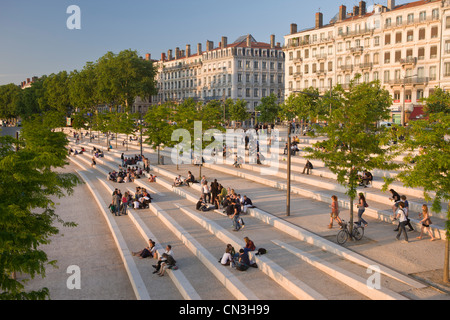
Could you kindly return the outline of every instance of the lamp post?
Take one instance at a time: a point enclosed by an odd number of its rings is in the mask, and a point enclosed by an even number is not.
[[[291,183],[291,121],[288,121],[287,140],[288,140],[287,144],[287,193],[286,212],[286,216],[290,216],[290,203]]]
[[[401,125],[404,126],[405,126],[405,104],[406,96],[405,98],[406,90],[406,81],[404,81],[408,78],[416,77],[418,75],[412,75],[410,76],[404,76],[403,79],[403,102],[401,112]]]
[[[143,156],[143,152],[142,139],[142,113],[140,113],[140,126],[139,124],[140,132],[140,152],[141,156]]]

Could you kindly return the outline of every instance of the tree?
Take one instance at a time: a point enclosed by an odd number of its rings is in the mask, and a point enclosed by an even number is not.
[[[404,142],[399,145],[399,149],[403,151],[408,151],[408,156],[405,157],[406,168],[397,174],[396,179],[400,181],[407,187],[413,188],[422,187],[425,200],[432,201],[432,212],[439,213],[442,209],[442,202],[449,203],[447,210],[446,233],[446,246],[445,253],[444,274],[443,281],[449,283],[450,218],[450,181],[449,177],[450,173],[450,143],[449,139],[450,131],[450,113],[446,112],[439,113],[429,113],[429,119],[425,120],[409,121],[408,127],[400,130],[401,133],[405,138]],[[434,109],[434,106],[439,105],[444,106],[446,102],[442,92],[436,92],[425,101],[431,101],[435,105],[428,110],[443,110],[439,108]],[[418,154],[413,151],[421,150]]]
[[[247,103],[245,100],[239,99],[235,101],[231,99],[227,99],[228,108],[229,112],[229,120],[237,122],[241,122],[245,121],[250,118],[250,114],[248,112],[246,107]],[[236,123],[235,126],[236,128]]]
[[[444,91],[441,87],[436,87],[432,95],[429,96],[426,100],[425,110],[425,114],[435,114],[440,113],[449,114],[450,112],[450,94],[448,91]]]
[[[278,99],[276,95],[272,93],[271,95],[261,98],[261,103],[256,107],[256,111],[260,112],[259,120],[264,123],[271,123],[275,122],[276,119],[280,110],[281,109],[279,104],[277,103],[277,99]]]
[[[0,137],[0,275],[0,299],[44,299],[49,297],[49,291],[46,287],[35,291],[25,292],[24,281],[17,280],[11,275],[17,272],[27,274],[32,278],[39,276],[45,277],[46,264],[55,266],[57,261],[48,261],[48,257],[41,246],[50,243],[50,237],[58,234],[59,230],[55,222],[61,223],[66,227],[74,227],[75,223],[63,221],[55,212],[55,204],[51,197],[61,197],[72,194],[74,186],[80,182],[75,174],[58,173],[55,169],[63,167],[67,164],[67,139],[63,132],[52,132],[51,128],[46,126],[41,118],[34,117],[32,120],[24,121],[20,143],[11,137]],[[13,146],[17,143],[21,144],[19,150],[15,152]]]
[[[156,71],[151,61],[144,60],[138,56],[136,51],[125,50],[117,54],[109,52],[102,57],[97,61],[98,89],[98,93],[101,101],[109,105],[119,111],[118,107],[121,106],[123,111],[127,111],[132,105],[137,97],[145,98],[149,98],[157,93],[155,75],[156,77]]]
[[[17,115],[17,107],[19,103],[20,99],[21,89],[16,85],[11,83],[6,85],[0,86],[0,118],[7,119],[15,118]]]
[[[73,108],[70,100],[69,89],[69,85],[70,79],[69,75],[66,71],[62,71],[57,74],[52,74],[45,79],[43,84],[44,88],[44,94],[43,99],[40,100],[41,106],[41,110],[44,111],[53,110],[65,115],[69,117],[72,112]]]
[[[393,152],[391,147],[387,146],[389,132],[376,128],[377,121],[389,118],[391,99],[388,91],[382,89],[379,82],[363,83],[356,86],[353,79],[350,84],[349,91],[345,91],[339,86],[333,90],[339,94],[339,100],[333,100],[333,107],[332,116],[325,116],[328,125],[318,130],[314,135],[326,135],[328,139],[314,144],[314,148],[305,148],[309,152],[308,159],[321,159],[330,170],[337,175],[337,181],[346,188],[346,192],[350,200],[350,220],[349,227],[351,232],[353,227],[353,203],[356,196],[356,189],[358,185],[358,179],[357,172],[365,170],[370,171],[374,169],[391,170],[400,167],[391,160],[398,154]],[[322,103],[327,98],[323,97],[316,103]]]

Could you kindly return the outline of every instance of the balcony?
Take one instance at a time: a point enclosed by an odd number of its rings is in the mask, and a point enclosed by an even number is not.
[[[367,63],[362,63],[359,65],[360,69],[372,69],[373,65],[373,63],[369,62]]]
[[[350,48],[350,53],[355,54],[361,54],[363,52],[363,48],[362,46],[358,46],[356,47]]]
[[[293,78],[296,79],[302,78],[303,74],[302,72],[296,72],[294,73],[293,74]]]
[[[315,58],[315,59],[320,61],[321,60],[326,60],[327,58],[327,54],[316,54],[314,58]]]
[[[340,32],[338,35],[338,37],[346,37],[363,35],[368,34],[373,34],[375,29],[373,28],[366,28],[358,30],[357,30],[345,32]]]
[[[429,82],[430,78],[428,77],[412,77],[408,78],[401,78],[390,80],[389,81],[389,85],[415,85],[426,84]]]
[[[414,66],[417,62],[417,58],[415,57],[408,57],[405,59],[400,59],[399,62],[402,66],[412,66],[410,65]]]
[[[302,63],[303,59],[301,58],[294,58],[293,61],[294,64]]]
[[[352,72],[353,70],[353,65],[342,65],[338,67],[340,68],[340,70],[344,72]]]
[[[317,77],[321,77],[326,76],[326,70],[322,69],[316,71],[316,75]]]

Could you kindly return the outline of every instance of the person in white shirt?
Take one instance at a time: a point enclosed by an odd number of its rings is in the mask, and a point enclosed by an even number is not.
[[[157,265],[153,265],[153,266],[156,270],[152,273],[154,274],[159,272],[161,267],[161,264],[165,262],[167,259],[164,257],[160,257],[158,260],[158,261]],[[171,248],[171,245],[167,245],[166,250],[164,253],[173,257],[173,252]]]
[[[230,264],[233,260],[232,256],[231,255],[231,249],[227,247],[226,251],[223,255],[220,261],[221,264],[226,266],[230,265]]]
[[[396,237],[397,240],[400,240],[400,237],[403,232],[404,234],[405,242],[408,242],[408,237],[407,232],[405,226],[407,225],[408,221],[404,207],[404,203],[403,202],[399,202],[398,209],[396,213],[396,217],[399,221],[399,231]]]

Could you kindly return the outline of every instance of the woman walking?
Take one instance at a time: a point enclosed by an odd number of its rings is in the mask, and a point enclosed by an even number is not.
[[[408,241],[408,237],[407,232],[405,227],[408,222],[407,219],[406,214],[404,210],[404,204],[403,202],[399,202],[399,204],[396,217],[399,221],[399,231],[396,237],[396,240],[400,240],[400,237],[403,232],[404,234],[406,244]]]
[[[364,227],[368,227],[368,223],[362,218],[363,213],[365,212],[365,208],[368,207],[365,197],[363,193],[359,193],[359,202],[357,206],[358,208],[358,221],[357,223],[360,227],[362,223],[363,225],[364,223]]]
[[[424,229],[426,229],[426,231],[430,236],[431,237],[430,241],[433,241],[437,239],[434,237],[433,237],[430,226],[432,223],[429,214],[428,210],[428,206],[426,204],[422,205],[422,213],[418,213],[420,218],[424,217],[423,218],[420,222],[422,224],[420,236],[416,238],[421,240],[424,232]]]
[[[333,226],[333,220],[335,220],[338,222],[339,226],[342,226],[342,221],[339,216],[339,212],[338,201],[337,196],[334,195],[330,198],[332,198],[331,210],[330,219],[330,223],[328,227],[330,230]]]

